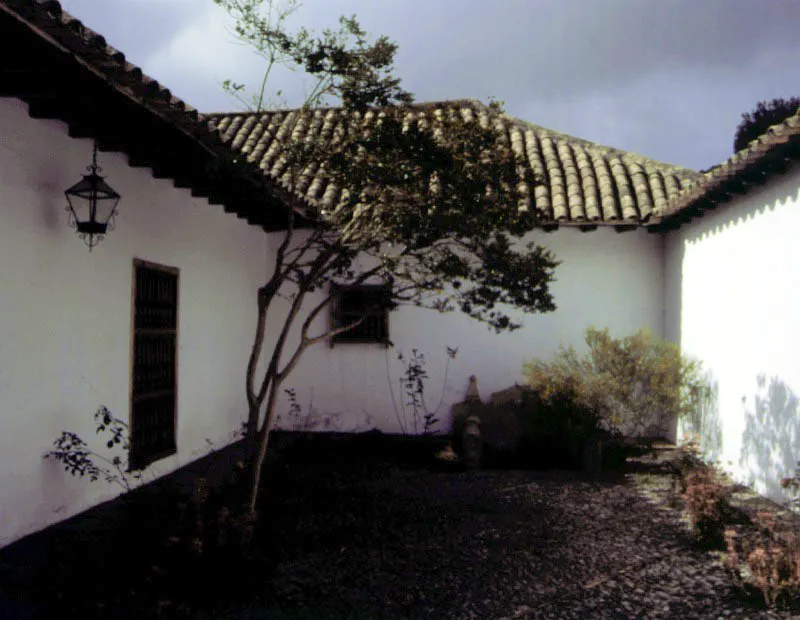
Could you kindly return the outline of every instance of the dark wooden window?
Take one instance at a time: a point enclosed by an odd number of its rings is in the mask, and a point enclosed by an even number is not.
[[[380,284],[370,284],[354,286],[333,285],[334,302],[332,308],[332,328],[336,329],[361,322],[350,329],[332,337],[331,344],[338,343],[365,343],[378,342],[388,344],[389,340],[388,317],[389,307],[388,303],[390,291],[388,285]]]
[[[178,270],[136,260],[134,264],[133,305],[133,351],[131,405],[131,444],[129,468],[142,469],[151,463],[176,452],[176,399],[178,291]]]

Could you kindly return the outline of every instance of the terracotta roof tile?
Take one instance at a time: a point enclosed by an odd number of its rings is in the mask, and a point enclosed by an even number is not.
[[[520,206],[534,206],[542,211],[544,221],[563,223],[644,223],[658,216],[669,200],[703,178],[698,172],[596,144],[531,124],[509,116],[493,114],[490,109],[477,101],[459,100],[411,105],[407,108],[405,123],[426,127],[432,118],[443,115],[469,122],[476,120],[483,126],[494,125],[514,151],[524,156],[530,167],[544,182],[533,187],[520,186]],[[283,163],[277,157],[281,142],[287,138],[287,132],[299,112],[295,110],[254,113],[223,113],[206,115],[208,122],[234,150],[242,153],[274,180],[285,183]],[[364,116],[337,108],[308,110],[293,129],[297,138],[333,140],[355,122],[367,126],[377,118],[377,111],[370,111]],[[330,186],[319,169],[308,169],[296,190],[304,200],[317,207],[331,207],[342,189]]]

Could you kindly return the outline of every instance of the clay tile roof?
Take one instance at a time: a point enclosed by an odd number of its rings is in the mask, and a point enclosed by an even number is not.
[[[736,153],[720,165],[713,167],[705,172],[700,183],[690,186],[671,199],[661,218],[662,224],[672,226],[702,214],[704,210],[714,208],[718,203],[729,199],[731,193],[743,193],[750,187],[764,182],[774,174],[786,171],[789,161],[800,161],[800,107],[797,112],[782,122],[771,127],[763,134],[749,143],[747,147]]]
[[[660,215],[670,200],[702,179],[702,174],[689,169],[656,161],[645,157],[596,144],[554,131],[505,115],[493,115],[487,106],[471,99],[415,104],[407,107],[406,122],[424,124],[436,115],[449,114],[468,122],[475,120],[484,125],[491,122],[500,129],[515,151],[523,155],[532,169],[544,182],[531,188],[521,188],[520,204],[541,209],[543,222],[580,225],[623,224],[641,225]],[[282,182],[283,166],[278,156],[280,141],[285,140],[299,110],[263,112],[218,113],[205,115],[211,127],[219,131],[224,141],[275,180]],[[307,111],[295,128],[295,135],[317,140],[329,140],[359,118],[340,108],[319,108]],[[341,190],[330,186],[318,170],[308,170],[298,189],[304,199],[313,206],[324,207],[334,204]],[[366,117],[376,114],[371,110]]]

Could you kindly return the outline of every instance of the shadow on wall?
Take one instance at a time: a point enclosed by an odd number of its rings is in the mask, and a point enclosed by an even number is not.
[[[798,420],[798,396],[778,376],[767,379],[766,375],[762,374],[756,377],[757,387],[753,410],[745,409],[745,428],[743,433],[740,465],[748,477],[748,481],[763,493],[771,497],[783,497],[784,493],[780,486],[780,478],[793,475],[797,461],[800,459],[800,420]]]
[[[349,432],[360,433],[375,429],[374,417],[363,409],[361,420],[357,422],[353,414],[347,418],[340,412],[322,412],[314,406],[313,398],[314,392],[312,387],[307,405],[302,405],[298,400],[296,390],[292,388],[284,389],[285,403],[281,402],[277,403],[273,430],[277,430],[301,432]],[[285,409],[281,408],[286,405]]]
[[[695,437],[703,453],[712,461],[718,461],[722,453],[722,427],[719,409],[719,383],[709,372],[705,379],[705,385],[695,397],[695,402],[691,412],[685,422],[685,432]]]

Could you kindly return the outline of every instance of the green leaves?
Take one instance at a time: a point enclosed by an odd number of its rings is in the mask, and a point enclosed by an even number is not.
[[[776,98],[769,101],[760,101],[754,110],[742,115],[742,119],[736,130],[734,138],[734,153],[746,148],[751,141],[756,139],[768,130],[770,126],[778,124],[800,111],[800,97],[793,97],[788,99]]]
[[[306,29],[289,32],[286,19],[300,6],[295,2],[274,2],[270,0],[216,0],[236,21],[237,36],[268,61],[260,91],[252,95],[256,110],[266,101],[264,88],[274,63],[295,67],[318,80],[301,108],[273,139],[280,150],[280,181],[293,193],[310,173],[323,175],[325,187],[343,188],[337,204],[320,212],[311,226],[319,232],[295,246],[295,256],[313,256],[333,250],[331,260],[321,268],[312,261],[297,261],[285,269],[286,280],[310,292],[324,285],[326,276],[348,279],[357,278],[356,257],[384,265],[378,279],[396,278],[397,301],[445,311],[457,308],[498,331],[519,328],[520,321],[511,317],[510,306],[531,313],[556,309],[549,288],[557,262],[547,249],[520,241],[537,223],[536,211],[520,208],[523,186],[529,189],[538,182],[520,153],[514,151],[498,120],[504,111],[498,101],[483,105],[460,104],[433,110],[424,106],[409,108],[412,98],[392,72],[397,45],[384,36],[371,40],[355,16],[341,17],[337,28],[315,33]],[[344,106],[328,134],[302,133],[319,122],[312,109],[330,94]],[[245,86],[226,80],[222,86],[240,98],[246,91]],[[381,247],[388,243],[399,250],[391,256]]]
[[[521,241],[536,225],[536,212],[521,206],[523,194],[538,182],[498,121],[501,105],[410,106],[413,99],[392,73],[397,46],[384,36],[371,41],[354,16],[340,18],[339,28],[317,34],[305,29],[289,32],[286,19],[298,6],[297,2],[273,0],[214,0],[235,19],[235,36],[266,61],[260,87],[252,90],[227,79],[222,87],[258,113],[269,107],[268,80],[275,64],[299,70],[314,78],[301,107],[287,114],[276,113],[260,134],[272,164],[268,171],[284,210],[286,229],[277,246],[272,276],[259,293],[257,330],[247,370],[248,423],[261,447],[256,456],[250,507],[255,508],[261,471],[278,389],[308,347],[326,340],[335,330],[312,335],[322,311],[334,302],[328,285],[337,280],[356,285],[368,280],[392,282],[390,306],[404,303],[448,313],[457,308],[498,331],[519,328],[506,306],[529,312],[546,312],[556,308],[548,288],[557,261],[543,248]],[[256,381],[256,368],[265,344],[267,314],[276,298],[289,304],[262,379]],[[244,177],[252,172],[233,157],[208,175],[222,183],[239,167]],[[298,346],[284,358],[288,334],[299,327]],[[317,110],[331,96],[343,106],[337,110]],[[324,294],[304,307],[308,293],[321,289]],[[430,426],[435,420],[432,415],[423,421]]]
[[[271,106],[281,99],[281,93],[277,92],[274,99],[268,95],[268,79],[274,66],[281,65],[295,71],[301,71],[314,81],[301,108],[321,105],[329,95],[352,109],[365,109],[371,105],[381,106],[396,103],[410,103],[413,97],[399,86],[399,80],[392,76],[393,62],[397,46],[386,37],[380,37],[371,43],[355,16],[340,17],[338,29],[326,29],[318,34],[305,28],[300,28],[293,32],[288,29],[288,18],[300,8],[298,0],[213,0],[235,20],[233,34],[266,62],[260,87],[251,90],[228,79],[223,81],[223,88],[255,112]]]
[[[247,87],[243,84],[234,82],[229,79],[227,79],[222,82],[223,89],[231,93],[237,93],[242,91]]]
[[[572,348],[562,348],[549,363],[534,361],[525,364],[524,371],[531,385],[545,391],[560,384],[569,384],[581,402],[592,408],[616,427],[628,433],[654,437],[665,434],[667,425],[674,419],[688,415],[696,404],[695,393],[707,388],[700,363],[682,356],[678,346],[668,341],[659,339],[645,329],[619,340],[612,337],[607,329],[599,330],[590,327],[586,332],[587,355],[582,357]]]

